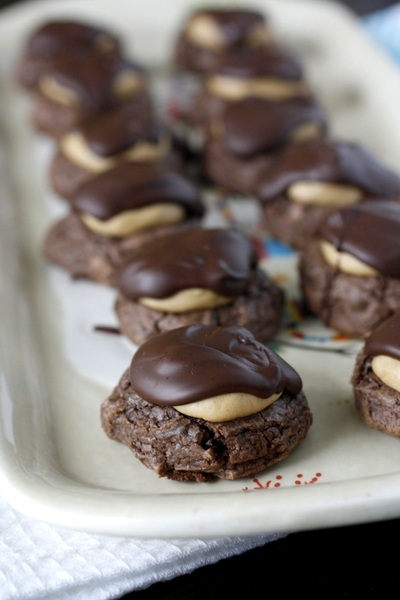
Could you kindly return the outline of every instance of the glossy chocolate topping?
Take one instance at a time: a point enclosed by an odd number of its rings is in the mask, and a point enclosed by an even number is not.
[[[400,311],[399,311],[375,328],[368,338],[365,345],[364,352],[371,356],[385,355],[395,359],[400,360]]]
[[[275,46],[271,45],[267,47],[252,48],[246,47],[239,48],[234,52],[219,53],[218,60],[214,69],[216,73],[239,78],[244,78],[267,77],[288,80],[300,80],[304,74],[301,65],[295,57]]]
[[[235,297],[245,293],[250,281],[253,269],[257,263],[257,254],[253,245],[242,233],[232,229],[207,229],[198,228],[163,236],[147,244],[133,253],[120,272],[120,290],[125,297],[134,300],[141,297],[166,298],[184,289],[193,288],[209,289],[222,296]]]
[[[181,204],[185,209],[188,217],[201,217],[204,213],[204,208],[199,193],[194,185],[182,175],[170,171],[156,163],[143,163],[137,164],[128,162],[119,164],[115,167],[92,178],[81,185],[72,196],[71,203],[75,210],[82,213],[87,213],[101,220],[106,220],[118,213],[152,204],[165,202]]]
[[[101,37],[106,36],[110,45],[117,47],[118,43],[115,37],[104,30],[85,23],[73,21],[51,21],[40,27],[30,38],[27,45],[27,50],[28,54],[33,54],[42,55],[46,57],[65,52],[69,54],[72,52],[79,53],[87,50],[94,46]]]
[[[197,12],[195,16],[204,16],[211,17],[217,24],[221,32],[227,46],[237,46],[243,44],[246,40],[247,35],[255,26],[259,26],[265,24],[265,18],[259,12],[244,10],[217,10],[212,9]]]
[[[149,116],[147,118],[137,112],[131,105],[127,104],[116,108],[110,111],[103,112],[100,116],[86,120],[77,129],[84,137],[91,150],[96,154],[102,157],[112,156],[128,149],[139,142],[145,142],[155,144],[159,142],[164,129]]]
[[[243,327],[225,327],[194,325],[188,327],[179,328],[153,338],[141,346],[137,351],[131,363],[130,374],[131,383],[136,392],[145,400],[154,404],[170,406],[184,404],[228,393],[248,393],[260,398],[267,398],[284,390],[294,396],[302,390],[302,382],[297,372],[275,353],[255,340],[251,333]]]
[[[321,231],[322,238],[332,243],[337,250],[347,252],[374,268],[385,276],[396,278],[400,278],[400,203],[392,201],[381,200],[364,202],[350,209],[345,209],[332,213],[328,218]]]
[[[298,100],[277,102],[256,98],[248,98],[242,101],[228,104],[221,119],[223,128],[222,141],[229,151],[243,158],[274,150],[287,141],[296,128],[302,124],[312,122],[325,126],[326,120],[324,113],[320,107],[310,102]]]
[[[267,201],[285,192],[289,185],[300,180],[306,180],[352,184],[362,189],[367,196],[380,196],[388,198],[400,196],[400,176],[381,165],[367,150],[356,144],[336,142],[325,140],[318,140],[309,143],[289,145],[276,156],[264,173],[259,186],[258,195],[262,201]]]
[[[104,55],[95,52],[91,52],[84,55],[76,55],[58,58],[47,72],[58,84],[74,92],[79,99],[81,107],[85,113],[90,115],[98,111],[110,108],[116,103],[114,84],[117,75],[124,71],[143,72],[138,66],[121,58],[118,53],[110,52]]]

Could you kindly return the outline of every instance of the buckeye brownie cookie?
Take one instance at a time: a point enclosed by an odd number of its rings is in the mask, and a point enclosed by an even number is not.
[[[322,137],[326,129],[326,118],[322,109],[314,103],[307,100],[295,100],[278,102],[257,98],[248,98],[241,101],[228,104],[219,119],[212,120],[210,127],[210,135],[205,148],[204,159],[204,170],[207,177],[212,181],[231,191],[246,194],[253,194],[257,188],[260,175],[269,168],[271,157],[286,144],[294,144]]]
[[[196,323],[204,324],[245,326],[259,339],[267,339],[274,335],[280,326],[283,301],[283,293],[267,275],[257,266],[258,258],[253,244],[241,233],[233,229],[203,229],[198,227],[189,231],[168,235],[150,242],[130,254],[120,271],[119,290],[115,306],[121,331],[135,343],[140,344],[157,334],[171,329]]]
[[[218,66],[221,55],[234,53],[239,49],[247,48],[252,49],[269,46],[272,42],[273,36],[271,29],[264,15],[256,11],[246,10],[235,10],[209,9],[197,11],[189,16],[177,41],[175,59],[176,65],[183,70],[199,73],[206,73],[215,71]]]
[[[201,482],[209,481],[216,477],[231,480],[257,473],[285,458],[303,441],[313,421],[299,375],[278,355],[255,340],[249,331],[241,327],[222,327],[193,325],[162,334],[145,343],[136,353],[130,366],[109,398],[103,403],[101,411],[102,425],[108,436],[127,445],[144,465],[162,476],[179,481],[195,480]]]
[[[35,90],[39,79],[58,61],[72,55],[83,56],[87,53],[96,52],[102,55],[120,50],[120,42],[114,34],[102,28],[84,22],[61,20],[55,20],[44,23],[29,37],[17,69],[17,79],[22,86],[29,90]]]
[[[151,111],[151,103],[144,71],[140,66],[121,57],[118,52],[110,52],[104,55],[94,52],[80,56],[73,55],[57,60],[38,81],[38,91],[35,97],[33,113],[33,123],[36,128],[54,137],[59,137],[76,125],[87,119],[120,105],[130,103],[138,115]]]
[[[55,191],[64,198],[68,199],[82,183],[122,162],[131,162],[139,164],[151,162],[162,162],[171,168],[180,169],[181,163],[178,154],[172,150],[171,136],[165,127],[155,120],[150,111],[138,114],[135,106],[127,104],[88,119],[62,136],[59,141],[59,146],[50,168],[50,180]]]
[[[363,338],[374,328],[400,308],[400,203],[381,200],[364,202],[352,208],[343,209],[330,215],[321,230],[320,239],[314,239],[301,251],[299,267],[302,289],[307,303],[312,311],[323,319],[325,324],[351,337]]]
[[[354,390],[356,406],[364,422],[369,426],[396,437],[400,437],[400,311],[396,313],[379,325],[369,336],[362,351],[358,355],[352,379]]]
[[[198,191],[190,181],[180,174],[170,171],[160,163],[147,163],[139,164],[125,162],[86,181],[70,197],[72,212],[51,228],[44,242],[43,253],[47,259],[63,267],[75,278],[88,278],[100,283],[112,285],[116,283],[118,269],[124,256],[135,248],[152,238],[171,232],[193,227],[204,214],[204,207]]]
[[[380,198],[393,199],[400,197],[400,176],[381,165],[367,150],[356,144],[334,141],[324,139],[296,145],[290,144],[272,158],[270,163],[261,173],[257,187],[256,194],[262,205],[265,225],[274,237],[296,248],[301,248],[307,243],[310,237],[318,234],[322,225],[330,213],[340,208],[348,207],[363,201]]]

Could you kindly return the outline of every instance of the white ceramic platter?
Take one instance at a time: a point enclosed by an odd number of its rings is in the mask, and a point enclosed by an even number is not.
[[[330,346],[281,344],[282,355],[300,371],[315,421],[305,442],[285,461],[253,478],[204,484],[173,482],[159,478],[140,464],[126,447],[107,438],[100,426],[99,407],[130,362],[134,347],[121,337],[93,331],[94,326],[116,324],[112,309],[114,292],[88,282],[71,282],[63,272],[42,262],[39,246],[50,221],[64,210],[61,201],[51,194],[47,181],[47,167],[55,146],[34,133],[29,125],[30,100],[13,83],[12,70],[26,36],[39,22],[61,15],[84,17],[116,29],[126,42],[127,51],[154,70],[168,63],[172,41],[189,3],[182,0],[45,1],[18,5],[0,14],[1,99],[0,104],[0,318],[0,491],[15,508],[33,517],[62,526],[90,531],[137,536],[208,536],[252,534],[332,526],[400,516],[400,441],[365,427],[354,409],[349,381],[355,359],[354,346]],[[282,41],[302,55],[309,77],[331,117],[331,133],[362,142],[391,167],[400,165],[400,76],[395,65],[371,44],[355,19],[339,6],[323,1],[273,0],[253,3],[267,10]],[[276,274],[294,265],[293,257],[267,261],[266,267]],[[253,218],[253,212],[236,203],[240,221]]]

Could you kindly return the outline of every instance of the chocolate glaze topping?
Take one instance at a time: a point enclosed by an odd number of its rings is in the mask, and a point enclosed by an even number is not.
[[[209,289],[222,296],[235,297],[245,293],[258,260],[256,251],[252,243],[241,233],[232,229],[208,229],[196,228],[191,230],[163,236],[149,243],[132,253],[120,272],[120,290],[125,297],[134,300],[141,297],[166,298],[181,290],[195,287]]]
[[[248,98],[242,101],[228,104],[221,118],[223,128],[222,141],[229,151],[243,158],[274,150],[287,141],[290,136],[297,127],[305,123],[314,122],[320,124],[325,127],[326,119],[322,109],[315,104],[305,100],[296,100],[281,102],[277,102],[256,98]]]
[[[77,129],[84,137],[91,150],[96,154],[102,157],[112,156],[128,149],[139,142],[145,142],[155,144],[159,142],[163,132],[166,134],[163,128],[150,117],[150,115],[146,118],[142,114],[138,115],[136,109],[128,104],[116,108],[112,110],[101,113],[101,115],[84,121]]]
[[[367,150],[356,144],[337,142],[326,140],[317,140],[302,144],[289,145],[276,155],[268,168],[263,175],[258,190],[258,195],[262,201],[267,201],[285,192],[289,185],[300,180],[308,180],[351,184],[361,188],[367,196],[380,196],[388,198],[400,196],[400,176],[381,165]]]
[[[107,35],[107,40],[112,47],[118,47],[118,42],[116,38],[108,32],[97,27],[84,23],[73,21],[51,21],[40,27],[30,38],[27,45],[27,54],[33,54],[42,55],[47,58],[51,55],[67,52],[69,54],[73,52],[78,53],[86,51],[95,45],[100,39]]]
[[[58,58],[49,68],[47,72],[60,85],[74,92],[80,100],[81,107],[85,114],[91,115],[98,111],[107,109],[116,104],[116,98],[113,86],[116,76],[124,71],[143,72],[143,70],[135,64],[125,60],[116,52],[110,52],[104,55],[95,52],[91,52],[84,55],[63,56]]]
[[[137,351],[131,363],[130,374],[131,383],[136,392],[146,401],[163,406],[180,405],[228,393],[248,393],[261,398],[267,398],[284,390],[294,396],[302,390],[302,382],[297,372],[275,353],[255,340],[251,333],[243,327],[225,327],[193,325],[188,327],[179,328],[153,338],[141,346]]]
[[[221,31],[227,46],[237,46],[245,43],[247,34],[256,26],[265,24],[265,18],[259,12],[244,10],[217,10],[212,9],[197,12],[194,16],[203,16],[211,17],[217,24]]]
[[[379,200],[364,202],[350,209],[344,209],[331,214],[323,226],[321,232],[322,238],[330,242],[340,251],[348,252],[386,276],[400,279],[400,203],[391,201]]]
[[[391,317],[387,319],[381,324],[375,328],[368,338],[365,345],[364,352],[368,355],[372,356],[383,355],[391,357],[400,361],[400,310]]]
[[[138,208],[152,204],[165,202],[181,204],[185,209],[188,217],[201,217],[204,213],[204,208],[199,193],[194,185],[182,175],[171,171],[157,163],[138,163],[126,162],[96,176],[85,182],[76,190],[71,199],[72,206],[76,211],[89,214],[104,221],[121,212]]]
[[[274,45],[256,48],[244,47],[239,48],[233,52],[228,52],[220,53],[216,64],[214,68],[215,72],[221,74],[239,78],[244,78],[267,77],[288,80],[300,80],[303,75],[303,70],[300,64],[296,58]]]

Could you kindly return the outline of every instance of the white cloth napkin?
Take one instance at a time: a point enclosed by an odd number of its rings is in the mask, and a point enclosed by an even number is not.
[[[13,510],[1,497],[0,500],[0,600],[105,600],[119,597],[124,593],[145,588],[154,583],[189,573],[197,568],[278,539],[286,534],[264,535],[249,537],[229,537],[214,539],[144,539],[96,535],[58,528],[31,519]]]

